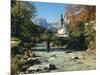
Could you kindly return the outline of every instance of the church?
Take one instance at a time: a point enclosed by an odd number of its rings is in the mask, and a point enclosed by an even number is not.
[[[60,28],[58,30],[56,35],[58,36],[56,37],[68,37],[67,33],[65,27],[66,29],[64,19],[62,14],[61,13],[60,24]]]

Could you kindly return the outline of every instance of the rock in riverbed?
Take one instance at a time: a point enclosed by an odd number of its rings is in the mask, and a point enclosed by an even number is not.
[[[74,60],[78,60],[81,59],[77,56],[71,58]]]
[[[45,69],[49,70],[53,70],[57,69],[55,65],[53,64],[50,64],[46,65]]]
[[[40,64],[41,62],[36,58],[28,58],[27,61],[27,63],[31,65],[36,64]]]
[[[30,57],[36,57],[36,54],[32,53],[30,53]]]
[[[26,70],[31,73],[34,72],[34,73],[37,72],[42,72],[40,73],[45,72],[50,72],[52,70],[56,70],[57,69],[55,65],[53,64],[46,64],[48,65],[44,64],[40,65],[39,63],[39,65],[35,65],[31,66]]]
[[[32,71],[36,72],[39,71],[40,71],[44,69],[44,66],[40,65],[34,65],[32,66],[31,66],[26,70],[31,72]]]
[[[64,53],[72,53],[72,51],[69,51],[69,50]]]

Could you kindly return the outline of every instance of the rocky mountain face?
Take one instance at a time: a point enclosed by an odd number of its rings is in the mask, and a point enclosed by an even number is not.
[[[60,27],[60,21],[57,21],[47,22],[47,20],[43,18],[36,18],[32,20],[35,24],[43,27],[49,29],[53,31],[57,31]]]

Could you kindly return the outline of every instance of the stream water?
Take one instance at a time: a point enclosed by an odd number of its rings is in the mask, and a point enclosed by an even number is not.
[[[47,52],[46,49],[46,43],[44,42],[42,43],[37,43],[35,47],[33,49],[32,47],[32,52],[33,50],[35,54],[39,56],[38,58],[42,64],[41,63],[41,67],[43,65],[49,64],[47,63],[55,64],[55,65],[57,68],[57,70],[53,70],[53,72],[58,71],[56,72],[68,71],[72,71],[87,70],[95,70],[96,68],[96,60],[95,55],[89,54],[88,55],[86,51],[75,51],[68,53],[66,53],[66,49],[64,48],[56,48],[58,47],[55,48],[51,47],[50,52]],[[76,57],[78,57],[78,59],[73,59]]]

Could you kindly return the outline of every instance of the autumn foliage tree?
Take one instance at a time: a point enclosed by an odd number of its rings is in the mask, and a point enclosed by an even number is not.
[[[96,12],[96,6],[90,5],[68,5],[65,10],[65,17],[67,25],[68,25],[69,33],[70,38],[75,41],[75,39],[78,40],[80,45],[81,41],[80,43],[81,39],[79,42],[79,39],[82,35],[85,39],[84,41],[85,42],[87,42],[87,40],[86,39],[89,38],[90,38],[90,39],[88,39],[88,42],[89,43],[91,39],[92,36],[92,38],[95,38],[95,29],[93,29],[95,26]],[[86,44],[85,45],[87,44],[88,45],[90,44],[84,43]],[[91,28],[91,32],[90,30]]]
[[[65,18],[66,16],[68,21],[69,19],[69,24],[72,25],[77,25],[77,23],[80,23],[78,22],[85,20],[83,21],[95,20],[96,7],[95,6],[83,5],[69,5],[65,10]]]

